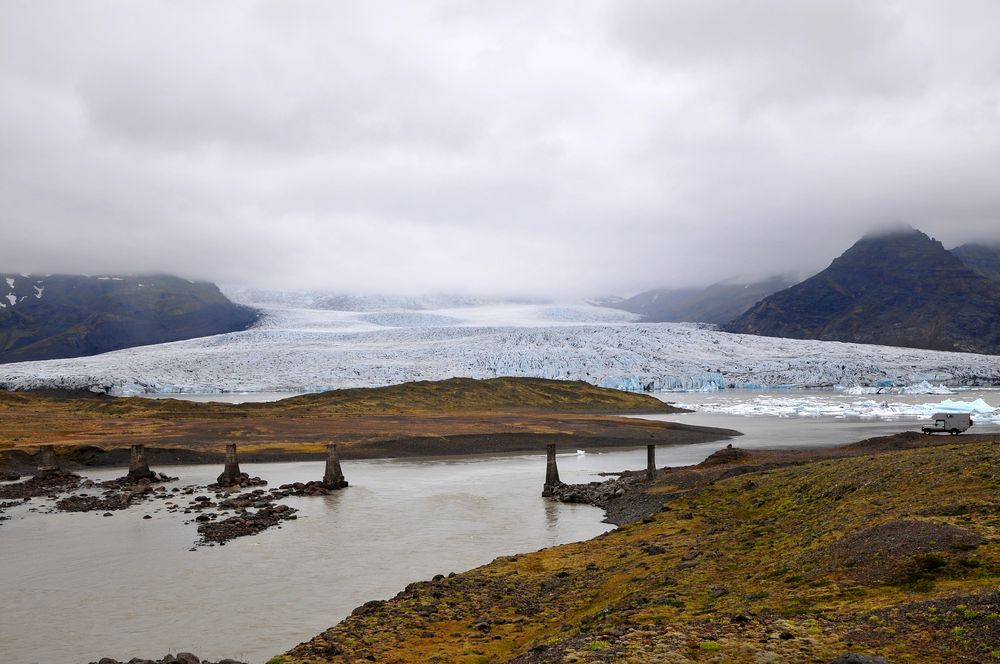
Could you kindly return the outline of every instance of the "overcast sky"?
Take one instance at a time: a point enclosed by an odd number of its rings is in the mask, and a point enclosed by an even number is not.
[[[162,271],[234,284],[394,293],[432,292],[576,296],[632,293],[649,287],[705,284],[722,278],[818,270],[871,228],[905,222],[953,246],[972,239],[1000,239],[1000,3],[993,1],[762,0],[477,2],[181,1],[0,0],[0,271],[108,273]]]

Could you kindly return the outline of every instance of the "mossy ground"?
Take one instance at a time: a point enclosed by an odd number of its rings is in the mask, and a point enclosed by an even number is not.
[[[887,442],[845,449],[845,457],[795,462],[753,472],[755,458],[662,473],[651,490],[664,494],[664,510],[592,540],[501,559],[465,574],[413,584],[388,603],[370,602],[346,620],[286,654],[288,664],[361,661],[396,662],[827,662],[843,652],[878,654],[894,662],[1000,662],[1000,447],[996,438],[960,438],[946,444],[913,448],[917,441]]]
[[[405,384],[380,388],[340,390],[296,397],[269,403],[233,404],[109,397],[84,393],[48,392],[0,392],[0,449],[33,452],[41,444],[56,444],[61,457],[74,462],[74,450],[90,446],[104,451],[141,443],[150,448],[220,454],[231,441],[239,444],[241,453],[259,460],[275,460],[295,454],[320,454],[327,443],[339,443],[344,458],[361,458],[507,452],[544,449],[546,442],[596,446],[687,443],[726,438],[735,432],[616,416],[622,413],[679,411],[653,397],[597,387],[585,383],[525,378],[500,378],[489,380],[456,379]]]

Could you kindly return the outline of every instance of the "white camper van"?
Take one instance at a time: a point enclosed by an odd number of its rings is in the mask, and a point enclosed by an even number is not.
[[[969,413],[936,413],[933,415],[934,425],[921,427],[924,434],[931,434],[940,432],[949,433],[952,435],[956,435],[967,430],[974,424]]]

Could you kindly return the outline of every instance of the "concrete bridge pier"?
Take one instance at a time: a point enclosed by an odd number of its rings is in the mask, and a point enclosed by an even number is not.
[[[55,457],[54,445],[43,445],[39,447],[38,462],[35,477],[42,478],[57,474],[59,470]]]
[[[543,488],[542,497],[548,497],[552,496],[556,487],[561,484],[559,477],[556,459],[556,444],[547,444],[547,461],[545,482]]]
[[[226,444],[226,450],[225,467],[223,472],[217,479],[218,484],[224,486],[230,486],[240,483],[241,474],[237,458],[236,445],[235,443]]]
[[[349,485],[343,474],[340,464],[338,452],[336,444],[328,444],[326,450],[327,453],[325,471],[323,479],[323,486],[327,489],[341,489]]]
[[[647,480],[653,480],[656,476],[655,453],[655,445],[649,444],[651,445],[647,445],[647,461],[646,476]]]
[[[126,479],[131,480],[154,479],[157,475],[150,470],[146,458],[144,447],[142,444],[136,444],[131,446],[130,453],[130,461],[129,468]]]

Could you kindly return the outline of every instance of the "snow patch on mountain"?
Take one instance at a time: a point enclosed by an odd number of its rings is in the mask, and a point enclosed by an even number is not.
[[[458,376],[481,378],[516,376],[568,379],[627,390],[717,390],[729,388],[791,385],[809,387],[858,386],[957,385],[1000,385],[1000,357],[830,342],[807,341],[728,334],[702,324],[639,323],[627,312],[584,305],[497,304],[415,311],[358,312],[270,305],[256,327],[242,332],[122,350],[91,357],[0,365],[0,389],[60,388],[85,389],[113,394],[319,391],[338,388],[378,386],[416,380],[435,380]]]

